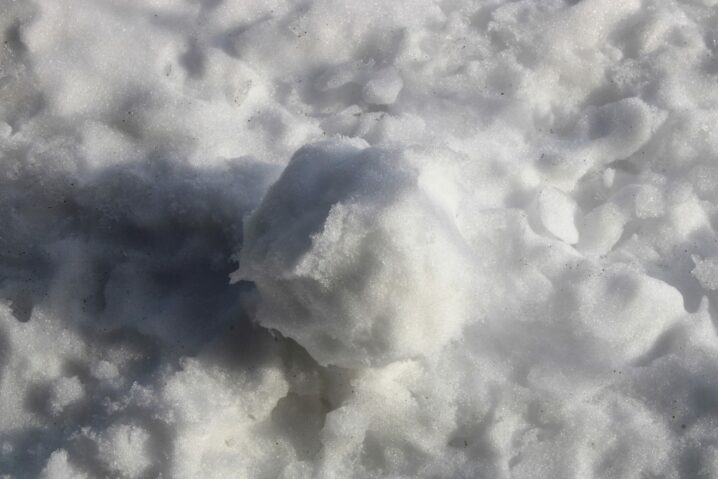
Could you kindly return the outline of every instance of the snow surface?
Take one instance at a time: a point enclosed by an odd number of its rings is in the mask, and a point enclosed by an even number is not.
[[[356,0],[0,0],[0,455],[0,478],[132,478],[718,478],[718,0]]]

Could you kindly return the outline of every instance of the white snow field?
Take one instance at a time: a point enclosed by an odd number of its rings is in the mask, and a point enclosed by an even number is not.
[[[718,479],[718,0],[0,0],[0,414],[0,478],[7,479],[153,478],[172,479],[365,479],[388,478],[511,479]]]

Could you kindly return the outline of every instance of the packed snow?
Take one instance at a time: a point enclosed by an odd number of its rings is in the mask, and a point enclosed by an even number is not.
[[[101,478],[377,479],[718,478],[718,0],[0,0],[0,468],[0,478],[86,479]]]

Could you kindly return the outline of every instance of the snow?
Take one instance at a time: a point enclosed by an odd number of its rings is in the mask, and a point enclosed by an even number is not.
[[[718,3],[714,0],[416,0],[396,2],[336,0],[0,0],[0,440],[0,478],[73,478],[554,478],[718,477],[718,340],[715,327],[718,296]]]
[[[458,334],[468,315],[467,306],[472,292],[472,254],[451,212],[420,183],[421,165],[412,165],[412,155],[371,148],[360,148],[348,143],[325,142],[302,148],[295,154],[282,174],[247,221],[236,280],[254,281],[262,300],[257,316],[258,323],[298,341],[319,364],[355,368],[383,365],[397,360],[435,353]]]

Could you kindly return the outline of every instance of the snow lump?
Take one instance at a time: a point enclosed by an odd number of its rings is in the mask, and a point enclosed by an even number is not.
[[[255,282],[262,298],[257,318],[260,323],[297,341],[321,364],[348,367],[377,366],[390,361],[435,353],[458,333],[468,313],[466,305],[470,292],[472,256],[450,213],[421,183],[421,164],[412,164],[410,156],[395,151],[355,146],[347,142],[325,142],[300,149],[254,213],[247,220],[245,241],[240,258],[240,269],[234,278]]]

